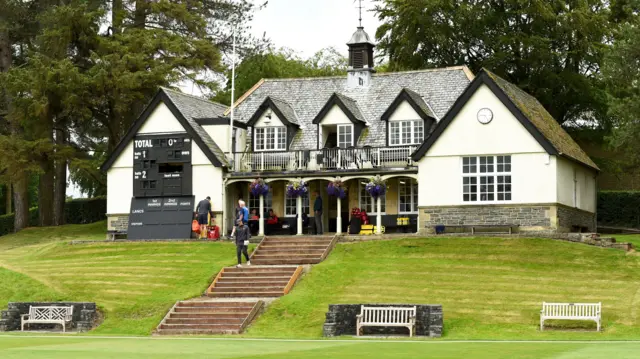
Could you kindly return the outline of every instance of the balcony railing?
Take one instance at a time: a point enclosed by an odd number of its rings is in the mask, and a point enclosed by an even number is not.
[[[342,170],[373,169],[380,168],[404,168],[414,166],[410,156],[416,148],[415,146],[402,146],[400,147],[384,147],[376,148],[370,147],[341,149],[343,148],[279,152],[250,152],[234,153],[233,163],[235,172],[272,172],[295,171]]]

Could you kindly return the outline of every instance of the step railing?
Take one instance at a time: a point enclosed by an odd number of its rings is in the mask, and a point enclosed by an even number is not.
[[[417,146],[399,146],[397,147],[373,147],[351,148],[336,148],[316,150],[267,152],[242,152],[233,154],[233,164],[234,172],[246,173],[251,172],[281,172],[304,171],[333,170],[350,170],[384,168],[403,168],[415,166],[410,157]]]

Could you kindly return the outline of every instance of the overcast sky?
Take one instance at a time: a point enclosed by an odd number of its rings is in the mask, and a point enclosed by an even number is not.
[[[332,46],[346,55],[347,51],[346,43],[358,26],[358,1],[350,0],[269,0],[266,8],[256,12],[252,26],[252,32],[260,38],[266,31],[266,37],[271,39],[276,47],[288,47],[298,52],[305,57],[311,56],[320,49]],[[363,26],[373,40],[379,22],[369,10],[373,8],[373,0],[363,0]],[[262,3],[266,0],[254,0],[256,4]]]

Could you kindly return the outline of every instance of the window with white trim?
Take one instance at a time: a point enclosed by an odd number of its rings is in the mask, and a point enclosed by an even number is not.
[[[250,213],[254,208],[259,215],[260,207],[259,196],[255,196],[250,193],[249,196],[248,209]],[[268,215],[268,210],[272,208],[272,192],[270,191],[264,198],[264,213],[260,216],[266,219],[267,213]]]
[[[286,145],[287,129],[283,126],[278,127],[266,127],[254,128],[254,135],[255,151],[282,151],[286,150]]]
[[[285,187],[285,217],[296,217],[297,211],[297,206],[296,197],[291,197],[286,195],[286,184]],[[302,197],[302,212],[308,215],[310,214],[310,207],[309,203],[310,203],[309,195]]]
[[[510,201],[512,198],[511,155],[501,155],[499,156],[491,156],[463,157],[462,167],[463,179],[463,202],[481,202]]]
[[[406,121],[393,121],[389,122],[389,144],[393,146],[406,145],[412,145],[421,144],[424,138],[424,120],[408,120]]]
[[[365,211],[368,214],[377,214],[377,201],[367,192],[365,188],[365,184],[360,183],[360,188],[359,205],[360,209]],[[381,212],[383,215],[386,211],[386,191],[385,194],[381,199]]]
[[[399,214],[418,213],[418,184],[415,179],[407,178],[399,178],[398,181],[398,195],[399,205],[398,203]]]
[[[337,125],[337,129],[338,145],[339,148],[347,148],[353,145],[353,125],[349,124],[350,125]]]

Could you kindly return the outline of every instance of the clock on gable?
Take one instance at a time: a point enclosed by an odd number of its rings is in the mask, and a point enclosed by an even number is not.
[[[478,121],[483,124],[487,124],[491,122],[493,118],[493,112],[488,108],[483,108],[478,111],[477,116]]]

